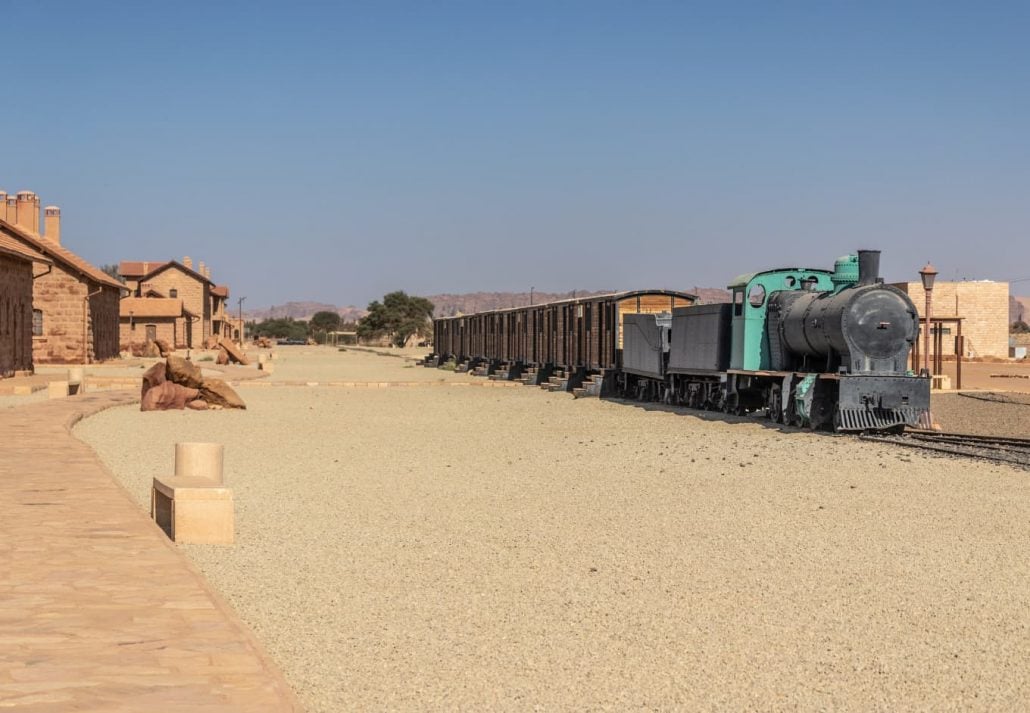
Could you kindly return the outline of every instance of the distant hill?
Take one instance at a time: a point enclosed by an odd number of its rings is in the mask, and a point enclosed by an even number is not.
[[[1027,322],[1030,318],[1030,297],[1019,297],[1010,295],[1009,300],[1009,323],[1020,321]]]
[[[531,300],[530,292],[478,292],[461,294],[438,294],[425,297],[435,305],[434,315],[438,317],[530,305]],[[338,312],[345,322],[355,322],[366,314],[367,310],[351,306],[344,307],[312,301],[292,301],[282,305],[245,311],[244,315],[247,320],[260,321],[267,319],[290,318],[300,320],[308,320],[318,311]],[[532,304],[538,304],[580,297],[586,297],[610,293],[616,290],[604,290],[596,291],[579,290],[559,293],[533,291]],[[730,302],[730,294],[725,289],[694,287],[683,290],[689,293],[696,294],[703,303]]]
[[[340,307],[331,304],[308,301],[292,301],[282,305],[243,311],[246,320],[259,322],[268,319],[274,319],[289,318],[299,320],[308,320],[316,313],[322,311],[337,312],[345,322],[354,322],[367,314],[367,310],[351,306]]]

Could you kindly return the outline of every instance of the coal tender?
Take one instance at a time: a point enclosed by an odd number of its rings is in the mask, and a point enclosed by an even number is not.
[[[741,275],[729,285],[732,303],[676,308],[671,315],[637,315],[623,329],[622,370],[614,376],[613,390],[620,395],[740,414],[758,412],[777,422],[842,431],[894,431],[929,424],[930,378],[907,371],[908,358],[918,333],[918,314],[909,296],[878,278],[880,251],[862,250],[837,260],[833,271],[803,268],[786,268]]]

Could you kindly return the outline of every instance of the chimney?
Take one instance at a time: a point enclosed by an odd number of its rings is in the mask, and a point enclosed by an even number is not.
[[[32,191],[19,191],[16,198],[17,220],[18,226],[30,233],[38,234],[39,230],[39,199]]]
[[[201,260],[198,267],[196,271],[202,276],[204,276],[205,270],[205,263]]]
[[[15,197],[7,197],[7,222],[13,225],[17,225],[17,203]]]
[[[4,221],[9,222],[7,212],[8,199],[8,195],[6,191],[0,190],[0,220]]]
[[[192,259],[188,256],[183,257],[183,265],[188,269],[193,269],[193,263]]]
[[[859,272],[859,276],[858,285],[868,285],[876,283],[878,281],[880,250],[858,250]]]
[[[204,269],[204,277],[210,280],[211,273],[210,268],[210,266],[206,266]]]
[[[59,207],[55,206],[47,206],[44,211],[44,237],[60,245],[61,221],[61,211]]]

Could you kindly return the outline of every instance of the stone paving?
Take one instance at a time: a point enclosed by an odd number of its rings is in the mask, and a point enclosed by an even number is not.
[[[13,707],[20,711],[299,711],[293,692],[257,641],[178,550],[121,489],[90,448],[73,437],[69,428],[83,416],[138,399],[131,391],[83,395],[0,410],[0,618],[0,710]]]

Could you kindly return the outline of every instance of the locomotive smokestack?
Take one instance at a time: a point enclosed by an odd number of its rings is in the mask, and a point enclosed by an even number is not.
[[[879,263],[881,250],[858,250],[859,272],[859,276],[858,285],[865,285],[874,284],[878,281],[879,275]]]

